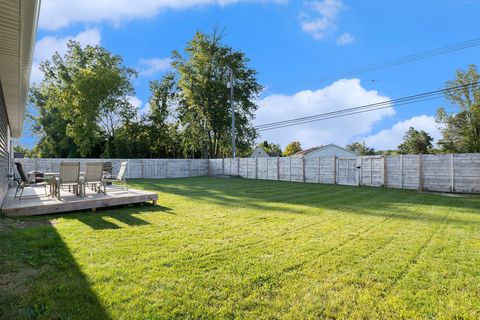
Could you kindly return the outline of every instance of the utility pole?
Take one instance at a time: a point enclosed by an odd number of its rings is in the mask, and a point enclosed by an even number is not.
[[[234,69],[230,68],[230,80],[227,84],[227,88],[231,89],[230,90],[230,103],[232,118],[232,155],[235,160],[236,157],[236,142],[235,123],[235,119],[234,98],[234,86],[235,80],[233,70]]]

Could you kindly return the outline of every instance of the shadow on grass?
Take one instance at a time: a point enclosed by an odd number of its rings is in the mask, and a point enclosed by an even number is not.
[[[143,204],[128,207],[106,208],[94,212],[88,211],[22,218],[18,220],[0,217],[0,253],[9,259],[0,259],[0,319],[109,319],[108,313],[91,288],[91,284],[76,262],[74,257],[51,222],[58,218],[71,219],[79,221],[95,230],[110,229],[121,229],[122,227],[113,221],[118,221],[130,227],[149,225],[151,223],[141,218],[142,214],[153,212],[163,212],[173,214],[172,209],[164,206]]]
[[[74,219],[81,222],[95,230],[118,229],[122,229],[122,226],[116,223],[115,220],[131,227],[150,225],[150,223],[140,217],[142,213],[153,212],[164,212],[173,214],[171,208],[158,205],[136,204],[129,208],[122,206],[115,208],[110,207],[97,209],[96,212],[87,211],[71,214],[67,213],[61,216],[66,219]]]
[[[452,197],[431,193],[421,193],[410,190],[389,189],[370,187],[334,186],[330,185],[259,180],[237,179],[219,179],[203,177],[199,178],[156,180],[137,180],[131,182],[135,187],[183,196],[194,200],[208,202],[229,207],[247,207],[260,210],[294,214],[317,214],[322,210],[336,209],[357,215],[368,215],[378,217],[388,216],[394,219],[425,221],[436,223],[443,222],[462,225],[478,224],[480,215],[480,197],[472,195],[457,197]],[[472,219],[455,216],[446,217],[435,213],[435,208],[441,209],[450,208],[458,212],[470,215]],[[434,210],[425,210],[426,206]]]
[[[90,282],[80,269],[70,251],[54,227],[49,222],[47,216],[35,220],[36,224],[30,224],[27,220],[20,222],[5,218],[0,218],[0,252],[9,259],[1,259],[0,264],[1,271],[0,276],[0,319],[109,319],[109,315],[96,295],[92,290]]]

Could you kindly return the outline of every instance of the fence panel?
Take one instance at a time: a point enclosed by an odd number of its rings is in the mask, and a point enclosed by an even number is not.
[[[127,161],[126,177],[130,179],[135,178],[174,178],[213,175],[238,175],[245,178],[317,183],[374,186],[384,186],[389,188],[420,189],[428,191],[474,193],[480,193],[480,154],[441,154],[437,155],[408,155],[370,156],[351,158],[322,157],[318,158],[301,158],[297,157],[273,158],[201,159],[39,159],[23,158],[14,160],[22,163],[25,171],[59,172],[61,161],[79,161],[81,165],[81,171],[85,171],[85,163],[96,161],[112,161],[113,175],[117,175],[121,162]]]
[[[480,193],[480,154],[454,154],[454,165],[452,177],[453,177],[453,189],[455,192],[470,193]]]
[[[358,185],[358,180],[357,158],[345,157],[337,158],[337,162],[336,177],[338,184],[347,185]]]
[[[366,156],[361,158],[361,184],[365,186],[373,186],[378,187],[384,185],[384,157],[374,156]]]

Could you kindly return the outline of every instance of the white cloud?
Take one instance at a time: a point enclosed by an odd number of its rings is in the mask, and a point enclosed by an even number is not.
[[[241,2],[272,2],[283,3],[287,0],[146,0],[142,1],[126,0],[98,0],[94,1],[84,0],[50,0],[42,2],[39,25],[40,28],[50,30],[57,30],[75,23],[91,23],[108,22],[116,26],[120,25],[125,21],[137,19],[151,18],[158,14],[161,10],[170,9],[177,10],[200,6],[213,5],[224,6]]]
[[[317,40],[322,40],[330,36],[337,28],[336,22],[338,14],[341,10],[345,8],[341,0],[324,0],[322,1],[316,1],[309,3],[310,11],[312,13],[303,13],[300,19],[300,23],[303,31],[310,35]]]
[[[337,45],[347,45],[353,43],[355,40],[354,36],[349,33],[343,33],[338,37],[336,41]]]
[[[142,106],[144,107],[139,108],[138,111],[138,116],[140,117],[146,115],[150,110],[150,106],[149,102],[146,103]]]
[[[376,134],[357,139],[360,141],[365,141],[367,146],[380,150],[396,149],[398,145],[402,143],[403,137],[406,131],[411,127],[413,127],[418,130],[424,130],[434,138],[434,142],[437,142],[442,136],[440,131],[435,121],[435,117],[426,115],[419,115],[406,120],[395,123],[391,128],[382,130]]]
[[[67,42],[70,40],[74,40],[79,42],[82,46],[91,45],[99,45],[101,40],[101,36],[100,32],[96,27],[91,29],[86,29],[85,31],[81,32],[74,36],[69,36],[62,38],[51,36],[46,36],[39,40],[35,45],[34,60],[39,61],[43,61],[47,59],[50,59],[55,52],[59,52],[61,55],[65,53],[67,49]]]
[[[359,79],[341,79],[322,89],[314,91],[309,90],[301,91],[293,95],[272,94],[258,101],[260,107],[256,114],[255,125],[257,125],[328,112],[389,100],[388,97],[379,95],[377,91],[372,90],[368,91],[362,87]],[[396,114],[392,107],[383,109],[295,126],[260,132],[261,138],[280,144],[284,148],[290,141],[299,140],[304,148],[331,143],[335,143],[343,146],[350,142],[352,137],[369,134],[373,130],[373,125],[384,118]]]
[[[141,59],[139,62],[140,66],[141,64],[140,71],[140,75],[149,76],[153,75],[159,72],[168,71],[171,67],[171,59],[169,58],[153,58],[151,59]]]
[[[43,75],[39,68],[39,63],[51,58],[54,53],[57,52],[61,55],[65,54],[67,50],[67,42],[70,40],[78,41],[82,46],[91,45],[99,45],[101,41],[101,36],[100,31],[96,28],[90,28],[73,36],[69,36],[61,38],[52,36],[46,36],[36,42],[30,83],[38,83],[42,81]]]
[[[128,97],[128,99],[131,105],[132,104],[135,108],[140,109],[143,103],[143,101],[137,97],[135,96],[132,96]]]

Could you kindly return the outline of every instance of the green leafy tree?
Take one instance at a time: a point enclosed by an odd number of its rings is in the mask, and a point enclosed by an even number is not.
[[[279,144],[271,143],[265,140],[259,145],[268,153],[275,153],[279,155],[279,156],[283,153]]]
[[[445,99],[451,103],[450,113],[444,108],[440,108],[437,113],[437,122],[442,125],[442,138],[438,143],[444,152],[461,153],[463,152],[468,153],[480,152],[480,87],[476,85],[474,86],[468,86],[455,90],[450,90],[445,93]],[[451,88],[476,83],[480,81],[480,76],[475,65],[470,65],[466,71],[458,70],[455,79],[447,82],[446,88]]]
[[[176,120],[175,113],[175,107],[178,102],[176,88],[175,74],[171,73],[167,73],[158,81],[150,81],[150,88],[151,96],[149,102],[149,111],[146,117],[149,126],[148,126],[150,146],[150,155],[154,157],[160,157],[173,156],[171,146],[174,141],[172,141],[172,134],[177,137],[176,129],[177,127],[172,123]],[[176,153],[178,153],[178,148],[174,148]]]
[[[197,32],[191,41],[187,43],[184,55],[177,51],[173,51],[172,65],[178,76],[177,86],[178,102],[178,117],[182,128],[185,145],[190,149],[202,150],[204,157],[208,156],[214,158],[231,154],[231,110],[229,102],[229,89],[225,86],[229,80],[229,70],[233,70],[235,77],[235,94],[234,99],[236,139],[236,143],[239,153],[243,150],[251,147],[256,137],[256,132],[251,123],[258,107],[255,102],[262,89],[256,78],[257,71],[247,66],[249,61],[243,52],[233,50],[231,47],[222,44],[222,34],[215,30],[211,36],[201,32]]]
[[[301,143],[297,141],[293,141],[286,146],[283,152],[283,156],[285,156],[287,157],[298,152],[302,151]]]
[[[428,133],[422,130],[417,130],[411,126],[403,137],[403,141],[398,147],[398,151],[402,154],[415,154],[420,153],[424,154],[429,153],[433,147],[432,143],[433,139]]]
[[[13,151],[17,153],[23,153],[25,157],[31,158],[36,157],[36,155],[35,150],[21,145],[19,144],[17,144],[13,146]]]
[[[362,142],[354,142],[346,146],[347,149],[352,151],[362,156],[371,155],[375,155],[375,149],[373,148],[367,147],[364,141]]]
[[[41,85],[38,87],[32,87],[30,91],[29,101],[29,105],[27,113],[27,118],[33,121],[32,132],[41,137],[34,148],[39,157],[52,158],[60,158],[79,157],[78,148],[72,138],[66,134],[68,122],[62,116],[59,107],[48,98],[50,94],[55,88],[53,86]]]
[[[103,156],[116,156],[111,152],[111,147],[115,138],[116,131],[126,119],[132,119],[136,117],[136,111],[129,101],[129,97],[133,95],[134,91],[130,81],[136,74],[134,70],[123,66],[121,57],[112,54],[100,46],[87,46],[83,49],[78,42],[69,41],[67,45],[68,51],[62,57],[57,51],[51,59],[40,63],[40,69],[44,75],[44,81],[37,87],[32,89],[31,100],[32,104],[38,107],[39,112],[34,116],[36,131],[44,134],[40,142],[47,153],[63,155],[68,151],[68,156],[97,156],[103,152]],[[63,144],[70,144],[70,148],[65,148]],[[57,140],[61,143],[60,147],[56,146]],[[53,119],[53,124],[46,123]]]

